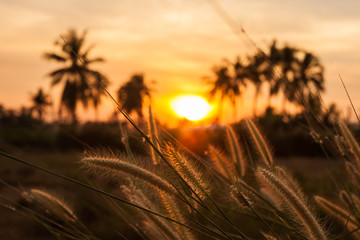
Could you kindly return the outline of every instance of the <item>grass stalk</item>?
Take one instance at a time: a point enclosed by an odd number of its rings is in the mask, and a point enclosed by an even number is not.
[[[168,144],[165,148],[166,148],[166,154],[168,159],[170,163],[174,168],[182,177],[195,191],[198,196],[202,199],[204,199],[209,193],[209,188],[200,173],[195,168],[185,157],[180,155],[173,147]]]
[[[155,121],[152,113],[151,106],[149,106],[149,114],[148,127],[151,141],[158,149],[162,149],[160,147],[157,130]],[[161,160],[158,154],[157,155],[154,149],[150,147],[153,164],[155,165],[159,164]]]
[[[322,209],[328,213],[341,221],[346,227],[349,231],[353,231],[359,227],[359,224],[355,218],[347,211],[338,205],[320,196],[315,196],[314,198],[316,202]],[[354,236],[355,234],[358,239],[360,238],[360,232],[353,232]]]
[[[246,163],[243,156],[242,155],[241,149],[239,143],[237,139],[234,131],[231,126],[227,125],[226,128],[227,137],[231,155],[235,168],[239,177],[244,177],[246,168]]]
[[[355,159],[357,166],[358,169],[360,169],[360,147],[349,129],[344,122],[340,120],[338,123],[340,130],[344,139],[348,145],[349,148]]]
[[[0,155],[7,158],[18,162],[19,163],[26,165],[46,173],[57,177],[88,189],[115,200],[132,207],[139,209],[143,211],[154,215],[188,228],[212,239],[218,239],[218,238],[203,231],[192,227],[183,223],[177,221],[171,218],[143,207],[137,204],[131,202],[123,198],[119,197],[107,192],[101,190],[92,186],[76,180],[44,168],[28,162],[21,159],[13,156],[0,150]],[[232,239],[228,237],[224,231],[223,233],[221,228],[217,227],[222,234],[214,232],[209,228],[208,230],[213,232],[219,237],[223,238]],[[215,227],[217,225],[214,223]]]
[[[258,151],[260,154],[262,159],[261,160],[267,165],[265,166],[271,167],[273,164],[273,160],[272,155],[269,149],[268,145],[264,139],[264,138],[256,126],[251,119],[245,119],[246,124],[254,141]]]
[[[305,235],[309,239],[326,239],[326,235],[324,231],[314,216],[304,202],[301,196],[300,196],[291,189],[289,188],[287,184],[284,184],[283,180],[268,170],[263,168],[257,168],[256,175],[260,183],[265,187],[271,190],[282,202],[290,212],[294,219],[300,223],[301,229]]]
[[[232,182],[234,182],[233,178],[234,174],[234,172],[231,166],[231,164],[226,161],[219,150],[214,147],[215,146],[210,145],[208,149],[209,149],[209,154],[210,158],[214,164],[216,169],[220,170],[221,173]]]
[[[142,180],[146,182],[154,187],[167,193],[171,195],[176,196],[177,192],[175,188],[169,183],[164,179],[160,177],[154,173],[138,166],[132,163],[129,163],[117,158],[116,159],[112,158],[98,156],[87,156],[82,159],[82,163],[86,166],[91,168],[96,171],[101,169],[105,171],[105,173],[111,173],[118,172],[127,174],[131,176]]]

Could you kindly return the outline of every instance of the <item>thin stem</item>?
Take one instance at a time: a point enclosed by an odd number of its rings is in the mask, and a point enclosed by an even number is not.
[[[4,156],[5,157],[16,161],[25,165],[27,165],[39,170],[71,182],[106,196],[121,202],[128,205],[139,209],[146,212],[165,219],[195,231],[214,239],[216,239],[215,237],[208,234],[198,229],[192,227],[168,217],[156,212],[152,211],[141,206],[128,201],[127,200],[101,190],[79,181],[73,179],[58,173],[52,171],[47,169],[33,164],[20,159],[2,151],[0,151],[0,155]],[[226,235],[227,234],[220,229],[218,230],[222,231],[224,235]],[[223,236],[218,233],[219,236],[224,237],[224,236]],[[230,237],[226,236],[227,238],[231,239]]]
[[[116,107],[130,123],[140,134],[145,140],[154,150],[159,156],[174,172],[179,178],[191,191],[199,200],[203,203],[202,199],[197,194],[182,177],[169,162],[161,152],[155,145],[151,140],[149,136],[144,133],[136,124],[132,119],[123,109],[110,93],[107,89],[96,77],[91,71],[90,73],[98,82],[98,83],[108,96],[114,103]],[[60,36],[65,43],[72,49],[73,54],[77,57],[80,62],[84,64],[84,62],[72,48],[64,38],[64,37],[60,35]],[[227,238],[231,239],[233,239],[229,236],[215,223],[209,219],[207,220],[227,237]]]
[[[351,98],[349,94],[346,86],[340,74],[339,73],[339,77],[341,81],[341,82],[346,93],[348,98],[353,110],[356,117],[360,125],[360,120],[356,110],[354,106]]]

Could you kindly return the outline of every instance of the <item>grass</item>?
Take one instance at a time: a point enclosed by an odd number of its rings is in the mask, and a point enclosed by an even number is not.
[[[79,164],[88,170],[86,180],[76,173],[61,174],[61,169],[65,168],[66,162],[55,161],[44,167],[38,162],[0,152],[2,156],[26,165],[20,173],[7,179],[3,183],[1,205],[6,209],[39,223],[47,230],[59,239],[108,239],[116,237],[120,239],[264,239],[358,239],[360,224],[360,191],[359,187],[360,171],[360,146],[345,123],[340,120],[334,127],[334,133],[328,132],[328,137],[334,146],[340,146],[345,175],[330,175],[329,181],[335,185],[331,189],[338,196],[330,200],[315,193],[307,195],[294,177],[274,158],[267,141],[255,123],[249,119],[244,120],[242,124],[246,134],[229,125],[221,128],[224,138],[223,149],[206,142],[201,144],[208,145],[209,155],[199,156],[193,153],[173,138],[164,129],[160,135],[150,109],[147,130],[142,129],[121,107],[103,86],[99,84],[117,106],[117,109],[140,136],[149,154],[141,156],[130,147],[127,130],[120,125],[121,141],[125,149],[125,153],[112,152],[105,149],[92,149],[88,147]],[[43,186],[14,188],[12,184],[22,178],[26,183],[26,176],[31,176],[37,170],[49,174],[45,177],[36,174]],[[310,132],[327,157],[327,161],[334,166],[339,164],[332,161],[324,146],[323,136],[315,130],[309,116],[305,116]],[[72,208],[55,190],[49,191],[42,188],[55,188],[60,186],[55,182],[67,182],[66,187],[62,191],[65,195],[70,195],[78,204]],[[66,168],[75,169],[72,160]],[[331,222],[325,220],[325,213],[332,218]],[[128,227],[117,225],[119,220]],[[95,214],[86,217],[89,211]],[[30,239],[29,235],[23,238]]]
[[[4,208],[39,223],[50,232],[61,239],[97,239],[113,237],[137,239],[313,239],[329,239],[334,237],[347,239],[358,235],[360,205],[358,184],[360,173],[360,147],[345,123],[340,121],[334,128],[334,133],[328,135],[335,146],[342,146],[340,151],[350,178],[330,176],[338,191],[339,204],[316,194],[315,200],[310,196],[306,196],[298,183],[285,168],[281,167],[273,156],[268,143],[256,124],[250,118],[243,121],[239,129],[229,125],[219,128],[220,135],[224,136],[223,147],[215,146],[204,137],[201,144],[207,146],[209,154],[202,156],[197,155],[189,150],[162,128],[160,133],[150,109],[147,130],[141,129],[118,104],[118,110],[133,128],[131,135],[123,125],[119,123],[119,130],[122,148],[116,151],[86,146],[86,151],[76,164],[67,157],[62,160],[45,162],[30,161],[18,153],[14,156],[0,151],[2,156],[28,166],[20,174],[6,180],[3,185],[12,191],[12,195],[2,194],[1,203]],[[43,186],[13,188],[12,184],[20,179],[26,181],[26,175],[31,176],[37,169],[48,174],[46,178],[39,176],[38,183],[48,183]],[[71,208],[58,194],[42,188],[57,186],[56,181],[64,181],[69,184],[64,193],[73,197],[80,204]],[[322,210],[338,220],[337,224],[343,227],[343,232],[333,229],[319,216],[320,211],[315,202]],[[130,137],[135,131],[148,153],[135,151],[129,142]],[[93,211],[105,224],[94,226],[93,218],[95,214],[85,217],[75,209],[85,207]],[[325,152],[323,137],[309,125],[309,132],[316,136],[315,140]],[[77,168],[80,164],[86,170],[87,178],[67,170]],[[127,224],[127,228],[115,226],[118,219]],[[14,198],[17,193],[21,200]],[[60,172],[65,169],[66,176]],[[53,181],[54,176],[59,180]],[[51,154],[48,158],[55,157]]]
[[[315,196],[316,204],[310,196],[306,196],[295,181],[283,166],[294,169],[297,176],[307,188],[305,192],[316,195],[316,190],[324,191],[323,185],[329,184],[328,180],[335,176],[325,173],[317,189],[307,181],[309,175],[318,180],[318,169],[323,169],[328,161],[320,160],[280,160],[274,159],[264,138],[253,122],[248,119],[243,123],[248,129],[248,140],[255,152],[253,162],[249,163],[249,153],[240,147],[238,133],[230,127],[223,128],[223,133],[228,139],[224,141],[224,149],[209,145],[209,154],[204,157],[192,156],[181,144],[167,140],[162,140],[162,135],[155,132],[154,123],[147,130],[157,137],[148,138],[148,141],[156,141],[154,152],[150,152],[150,142],[148,156],[140,157],[129,149],[124,153],[119,154],[104,150],[88,150],[82,158],[82,163],[74,161],[80,154],[69,153],[57,156],[52,153],[40,154],[41,159],[31,160],[32,163],[62,172],[76,181],[84,182],[92,180],[95,187],[85,189],[63,180],[54,180],[54,176],[41,174],[31,167],[17,167],[17,174],[9,173],[5,175],[5,180],[12,185],[21,177],[24,182],[37,188],[22,187],[21,191],[9,190],[7,186],[2,187],[3,205],[14,212],[27,216],[45,226],[50,232],[65,238],[106,239],[110,236],[130,236],[140,239],[269,239],[272,237],[298,239],[326,239],[335,234],[344,239],[357,236],[356,227],[360,225],[357,220],[358,205],[349,203],[358,201],[356,186],[352,185],[352,180],[337,182],[339,190],[339,195],[348,196],[347,206],[341,206],[340,197],[337,204],[321,196]],[[104,212],[110,213],[104,219],[108,226],[94,227],[95,223],[81,211],[76,209],[90,208],[94,215]],[[341,233],[335,229],[329,229],[326,221],[320,217],[321,210],[334,216],[335,227],[343,224],[348,234]],[[348,150],[348,156],[357,153],[355,141],[346,128],[343,141]],[[54,201],[38,201],[35,207],[28,197],[40,192]],[[351,225],[333,213],[326,204],[349,214]],[[76,170],[82,164],[91,170],[86,181]],[[345,160],[353,164],[350,176],[358,173],[356,156]],[[63,197],[46,190],[61,186],[65,183],[67,187],[62,187]],[[61,202],[64,196],[70,196],[71,201],[76,203],[73,209]],[[122,219],[123,224],[128,223],[127,227],[122,226],[118,228],[114,223],[115,219]],[[329,191],[324,194],[333,198],[333,186],[326,186]],[[97,208],[90,207],[94,195],[98,202]],[[309,173],[307,164],[315,168]],[[346,125],[339,123],[340,128],[344,129]],[[114,234],[105,234],[109,229]],[[19,201],[20,196],[28,196]],[[69,221],[69,213],[74,215]],[[92,193],[91,189],[100,189]],[[334,163],[338,169],[339,162]],[[28,193],[20,195],[23,190]]]

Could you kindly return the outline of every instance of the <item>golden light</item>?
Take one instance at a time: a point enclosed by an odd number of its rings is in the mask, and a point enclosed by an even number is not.
[[[176,114],[180,117],[183,117],[191,121],[196,121],[200,120],[204,118],[209,114],[212,109],[212,106],[203,98],[199,96],[193,95],[184,95],[186,96],[181,96],[174,99],[171,103],[171,107]]]

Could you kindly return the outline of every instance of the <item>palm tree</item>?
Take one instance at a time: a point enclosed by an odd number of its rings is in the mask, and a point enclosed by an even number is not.
[[[318,93],[324,92],[324,79],[323,72],[324,74],[324,69],[320,62],[318,58],[312,54],[308,52],[304,52],[304,56],[299,62],[299,68],[298,72],[295,76],[293,84],[294,85],[293,89],[298,89],[299,93],[295,100],[297,104],[302,105],[304,100],[308,99],[312,95],[318,96]]]
[[[327,126],[333,126],[334,123],[338,122],[338,121],[340,117],[340,113],[335,103],[332,103],[326,110],[324,114],[323,112],[322,118],[322,122]]]
[[[277,46],[277,41],[275,40],[274,39],[269,48],[269,54],[263,57],[267,59],[267,63],[265,68],[264,71],[265,78],[269,85],[268,103],[268,107],[272,106],[271,105],[271,97],[276,94],[275,93],[274,89],[277,81],[276,82],[277,65],[280,63],[281,59],[281,51]]]
[[[86,109],[89,99],[96,109],[104,92],[101,86],[106,87],[109,83],[106,77],[98,71],[90,69],[89,65],[96,62],[102,62],[105,60],[99,57],[90,59],[89,57],[89,53],[92,48],[91,46],[84,50],[84,44],[86,36],[86,30],[79,36],[75,30],[69,30],[67,34],[63,37],[64,41],[56,42],[55,45],[59,46],[62,52],[58,53],[46,53],[44,57],[50,60],[54,60],[60,63],[64,63],[63,67],[52,72],[48,75],[52,78],[51,86],[61,83],[64,85],[61,98],[59,113],[61,116],[62,108],[67,109],[71,116],[71,119],[73,123],[77,121],[76,112],[77,103],[80,101]]]
[[[281,58],[278,64],[281,70],[281,76],[275,79],[275,83],[271,90],[271,94],[276,94],[282,90],[284,98],[283,101],[283,112],[285,109],[285,103],[288,101],[300,106],[316,102],[318,100],[315,99],[319,92],[324,92],[324,79],[323,74],[324,70],[318,58],[311,53],[294,48],[286,46],[280,51],[281,55]]]
[[[32,96],[32,100],[33,104],[32,110],[34,110],[37,112],[38,118],[41,122],[43,119],[43,113],[45,112],[46,106],[47,108],[50,104],[51,106],[51,102],[48,95],[44,93],[42,89],[40,87],[38,91],[38,92]]]
[[[143,74],[134,74],[130,79],[130,80],[120,87],[117,93],[118,99],[119,102],[124,109],[129,114],[134,111],[136,112],[139,118],[142,118],[143,116],[142,110],[143,106],[144,97],[146,96],[150,97],[150,90],[146,85],[144,81],[144,77]]]
[[[277,65],[281,68],[280,76],[275,76],[274,80],[275,80],[270,90],[270,95],[275,95],[282,91],[283,97],[283,102],[282,111],[285,112],[286,101],[293,101],[295,91],[297,91],[293,84],[295,75],[297,74],[298,64],[297,54],[299,50],[292,47],[286,46],[280,50],[280,59]]]
[[[227,60],[223,65],[219,67],[215,67],[213,71],[214,71],[216,77],[215,81],[211,82],[212,87],[209,93],[209,97],[211,101],[215,96],[215,95],[219,94],[219,104],[218,117],[217,122],[222,114],[222,109],[225,98],[228,98],[231,102],[233,106],[235,116],[236,98],[241,95],[241,86],[245,84],[245,68],[238,57],[237,60],[234,64],[229,66]],[[235,75],[231,75],[230,70],[233,70],[234,74]],[[233,69],[229,69],[230,66]]]
[[[253,102],[253,115],[256,116],[257,104],[258,99],[261,88],[263,83],[267,80],[268,76],[267,60],[265,56],[261,53],[259,53],[252,57],[249,57],[249,63],[246,67],[246,76],[255,87],[255,90]]]

